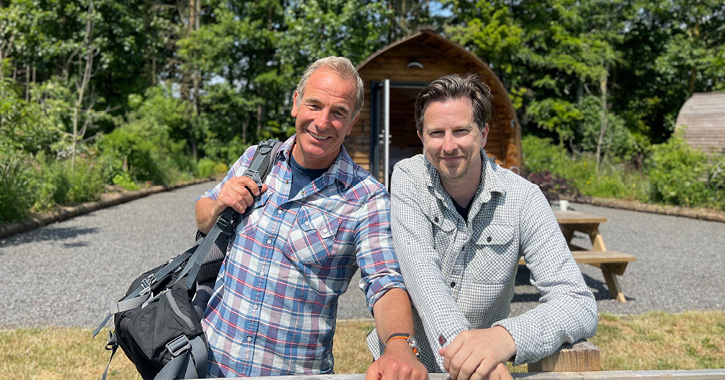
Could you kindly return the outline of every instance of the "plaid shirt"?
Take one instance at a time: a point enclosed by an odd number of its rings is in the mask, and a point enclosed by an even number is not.
[[[276,163],[264,182],[269,186],[253,206],[253,210],[239,225],[222,267],[202,322],[210,347],[210,375],[227,377],[333,373],[332,342],[335,329],[338,297],[346,291],[351,278],[359,267],[361,271],[360,288],[365,292],[369,309],[390,288],[404,288],[393,249],[390,228],[389,195],[383,186],[366,171],[353,162],[344,147],[328,171],[290,198],[291,176],[289,160],[295,136],[282,145],[276,156]],[[228,178],[241,175],[250,163],[256,147],[251,147],[233,166],[224,180],[204,195],[215,200]]]
[[[396,165],[392,180],[392,225],[395,247],[408,291],[415,307],[414,320],[422,360],[430,372],[445,372],[438,349],[448,345],[461,331],[501,325],[512,335],[517,349],[515,364],[537,361],[559,348],[562,344],[593,336],[597,325],[597,305],[569,250],[550,206],[538,187],[519,176],[488,161],[482,149],[483,169],[481,183],[472,201],[467,221],[458,213],[451,198],[442,185],[437,170],[422,154],[402,161]],[[515,275],[520,257],[524,257],[531,272],[531,283],[541,292],[540,305],[522,315],[508,318],[514,289]],[[367,340],[374,354],[380,349],[378,339],[372,333]]]

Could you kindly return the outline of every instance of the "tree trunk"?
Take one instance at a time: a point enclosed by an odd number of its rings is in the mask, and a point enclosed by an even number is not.
[[[85,92],[90,81],[92,74],[93,61],[95,53],[92,43],[93,24],[92,15],[94,11],[93,0],[90,0],[88,8],[88,14],[84,39],[85,59],[85,64],[83,73],[78,91],[78,95],[74,106],[72,123],[73,127],[71,161],[71,169],[74,170],[75,159],[77,147],[77,143],[85,132],[85,128],[83,128],[83,132],[79,134],[79,123],[80,111],[83,106],[83,102],[85,97]],[[83,59],[83,55],[79,55],[79,61]]]
[[[602,109],[600,121],[600,131],[596,149],[596,168],[598,174],[600,166],[602,151],[602,147],[604,138],[607,128],[607,83],[608,71],[605,65],[605,70],[600,80],[600,88]]]

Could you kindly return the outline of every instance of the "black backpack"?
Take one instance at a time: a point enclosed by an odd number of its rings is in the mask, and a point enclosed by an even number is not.
[[[242,215],[230,208],[224,210],[206,237],[198,231],[196,244],[180,255],[159,266],[144,273],[134,280],[124,297],[112,305],[109,313],[93,333],[94,338],[113,316],[115,331],[110,331],[106,349],[113,351],[103,375],[104,380],[112,359],[120,345],[144,379],[206,378],[208,345],[200,323],[209,300],[230,239],[239,220],[250,211],[251,207]],[[250,165],[243,175],[251,178],[261,187],[268,171],[274,164],[274,156],[282,143],[273,138],[262,142],[258,145]]]

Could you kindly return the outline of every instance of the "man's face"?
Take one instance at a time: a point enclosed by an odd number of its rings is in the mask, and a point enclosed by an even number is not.
[[[444,184],[449,183],[458,183],[462,181],[472,181],[477,184],[480,177],[481,163],[480,149],[485,146],[488,132],[488,125],[481,131],[473,119],[472,102],[466,97],[452,100],[433,102],[428,105],[424,112],[422,133],[418,134],[423,143],[425,155],[438,171]]]
[[[327,68],[320,68],[311,75],[303,94],[294,93],[292,116],[296,118],[295,123],[297,138],[293,151],[294,159],[303,166],[309,169],[320,169],[329,167],[338,155],[345,136],[350,134],[357,117],[353,115],[356,97],[356,82],[352,80],[344,80]]]

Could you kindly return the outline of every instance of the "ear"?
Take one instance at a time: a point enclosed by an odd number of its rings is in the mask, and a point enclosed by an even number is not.
[[[423,144],[424,144],[423,136],[422,135],[420,131],[417,131],[417,135]]]
[[[294,118],[296,118],[298,112],[297,105],[298,92],[296,91],[295,90],[293,97],[293,106],[291,112],[291,116]]]
[[[482,146],[485,146],[487,139],[487,138],[489,131],[489,125],[487,122],[485,126],[482,131],[481,129],[482,138],[482,142],[483,142]]]
[[[349,136],[351,133],[353,127],[359,118],[360,114],[358,112],[358,115],[356,115],[349,125],[346,132],[346,136]]]

